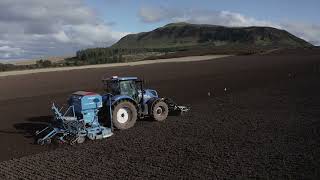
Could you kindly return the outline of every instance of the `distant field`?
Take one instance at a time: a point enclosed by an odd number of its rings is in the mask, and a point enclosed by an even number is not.
[[[64,71],[67,71],[81,69],[87,69],[100,68],[113,67],[128,66],[132,66],[148,64],[162,63],[171,62],[181,62],[200,61],[214,59],[226,57],[231,55],[209,55],[205,56],[195,56],[176,58],[167,59],[147,60],[134,62],[122,63],[105,64],[91,65],[80,66],[70,67],[50,68],[36,69],[28,70],[10,71],[4,72],[0,72],[0,77],[7,76],[18,75],[29,74],[45,72]]]
[[[17,60],[9,62],[6,63],[8,63],[16,65],[29,65],[36,64],[36,61],[38,61],[41,59],[33,59],[31,60]],[[69,56],[63,56],[59,57],[53,57],[43,58],[43,60],[48,60],[52,62],[53,63],[55,63],[65,60],[65,59],[71,57]]]

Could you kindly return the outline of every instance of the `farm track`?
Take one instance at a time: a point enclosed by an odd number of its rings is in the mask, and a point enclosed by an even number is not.
[[[276,55],[231,57],[215,61],[192,62],[115,68],[111,70],[96,69],[66,72],[38,74],[23,76],[14,76],[0,79],[0,84],[7,84],[6,88],[0,86],[0,93],[5,95],[0,97],[0,112],[4,112],[3,125],[0,129],[1,150],[0,179],[76,179],[91,178],[95,179],[118,178],[198,178],[205,179],[222,178],[233,179],[246,178],[281,179],[318,179],[320,166],[320,130],[320,104],[319,85],[320,73],[317,68],[320,63],[320,53],[306,56],[302,50],[300,55],[291,56],[284,54]],[[172,97],[179,103],[192,105],[191,112],[180,117],[172,116],[162,123],[147,121],[138,121],[134,128],[124,131],[118,131],[110,139],[99,141],[87,141],[83,144],[72,147],[67,145],[59,146],[40,147],[32,144],[32,138],[26,136],[49,119],[49,101],[55,99],[59,102],[64,102],[68,94],[75,90],[100,90],[99,78],[105,73],[112,74],[143,76],[149,87],[159,90],[162,95]],[[20,113],[14,113],[17,105],[20,105]],[[165,72],[164,76],[153,72]],[[39,84],[35,80],[49,83]],[[23,83],[19,90],[15,88]]]

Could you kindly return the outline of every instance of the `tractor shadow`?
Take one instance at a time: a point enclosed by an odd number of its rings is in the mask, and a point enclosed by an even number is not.
[[[11,134],[18,134],[22,135],[26,138],[31,138],[35,140],[35,142],[37,138],[35,132],[43,129],[49,125],[52,120],[53,117],[51,116],[39,116],[35,117],[31,117],[26,119],[24,123],[17,123],[12,126],[17,130],[15,131],[0,131],[0,133]],[[155,120],[151,117],[146,117],[144,118],[140,118],[136,121],[149,122],[154,122]],[[180,113],[178,112],[170,112],[168,115],[168,117],[173,116],[180,116]],[[106,127],[111,127],[111,125],[110,121],[109,121],[101,123]],[[116,127],[114,130],[118,131],[117,130]]]
[[[52,116],[40,116],[36,117],[31,117],[26,119],[27,122],[23,123],[17,123],[12,126],[17,130],[17,134],[21,134],[25,136],[23,137],[30,138],[34,138],[32,139],[36,140],[36,134],[35,136],[36,131],[41,130],[48,126],[52,119]]]
[[[151,117],[145,117],[143,118],[138,118],[137,121],[146,122],[154,122],[155,120]]]
[[[172,111],[174,112],[169,112],[168,117],[173,116],[182,116],[180,115],[184,114],[179,111]]]

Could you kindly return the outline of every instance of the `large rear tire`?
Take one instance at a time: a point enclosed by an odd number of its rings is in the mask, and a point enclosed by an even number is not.
[[[133,127],[136,122],[137,118],[137,112],[136,108],[133,103],[132,103],[128,101],[121,101],[114,105],[114,106],[112,114],[112,120],[114,127],[121,130],[128,129],[132,127]]]
[[[157,121],[164,121],[167,117],[169,112],[168,107],[168,105],[163,101],[160,101],[156,102],[153,106],[152,110],[152,114],[153,118]]]

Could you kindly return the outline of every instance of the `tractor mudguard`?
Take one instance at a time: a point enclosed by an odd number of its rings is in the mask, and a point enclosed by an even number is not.
[[[117,96],[113,96],[111,99],[112,106],[113,105],[117,102],[121,100],[127,100],[131,102],[136,106],[137,106],[137,104],[135,100],[131,97],[126,95],[115,95]]]
[[[129,96],[125,95],[115,95],[115,96],[109,93],[106,94],[105,93],[102,97],[103,104],[107,105],[108,106],[113,105],[120,100],[127,100],[135,104],[136,106],[137,104],[133,98]],[[111,97],[111,102],[110,100]]]

